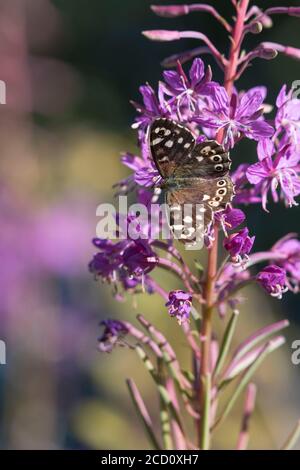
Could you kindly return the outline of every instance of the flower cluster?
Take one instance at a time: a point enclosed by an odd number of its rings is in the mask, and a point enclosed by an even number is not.
[[[267,107],[264,103],[267,88],[260,86],[239,93],[235,88],[230,97],[224,87],[212,80],[212,73],[210,67],[205,68],[204,63],[201,58],[195,58],[187,74],[178,61],[175,70],[168,70],[163,73],[163,80],[159,82],[157,95],[152,87],[148,84],[140,88],[143,104],[133,103],[139,113],[133,127],[138,129],[138,138],[141,152],[140,156],[129,153],[122,154],[121,162],[133,172],[129,177],[118,184],[122,192],[136,191],[139,202],[151,203],[152,190],[160,186],[161,178],[155,166],[150,153],[147,137],[149,126],[153,119],[162,116],[182,122],[191,129],[199,141],[209,138],[215,138],[222,132],[224,145],[233,149],[241,139],[246,138],[258,141],[257,147],[258,163],[240,165],[232,175],[237,194],[234,203],[239,204],[261,203],[266,210],[268,192],[270,191],[275,202],[279,200],[278,187],[281,191],[280,195],[289,206],[296,204],[295,198],[300,192],[299,168],[300,152],[300,131],[299,127],[300,101],[283,87],[276,101],[277,111],[274,119],[265,120],[264,113]],[[132,290],[141,284],[146,285],[148,291],[152,292],[148,274],[159,264],[156,248],[149,238],[145,240],[122,240],[116,243],[109,240],[94,239],[94,244],[98,250],[90,264],[90,271],[108,282],[120,283],[125,290]],[[245,214],[241,209],[228,207],[225,211],[216,213],[215,219],[225,234],[223,245],[235,265],[246,267],[256,236],[250,236],[248,226],[232,232],[245,221]],[[285,279],[274,286],[271,276],[263,272],[254,279],[273,295],[280,289],[281,293],[289,289],[295,291],[295,269],[299,269],[298,264],[293,270],[293,281],[287,283]],[[178,313],[173,293],[168,303],[170,315],[183,319],[188,317],[187,313]],[[150,228],[146,223],[139,229],[150,234]],[[208,247],[214,237],[208,234]],[[222,291],[228,291],[228,283]],[[193,291],[186,293],[189,299]],[[285,265],[281,262],[281,269],[285,269]]]

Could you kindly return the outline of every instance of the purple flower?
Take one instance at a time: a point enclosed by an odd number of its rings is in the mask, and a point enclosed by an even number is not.
[[[241,267],[237,267],[231,263],[226,263],[219,276],[216,282],[216,289],[218,302],[217,303],[220,316],[224,318],[228,305],[233,311],[244,299],[239,295],[237,293],[242,286],[250,279],[250,271]]]
[[[129,168],[134,171],[134,175],[128,179],[128,183],[133,180],[139,185],[145,187],[152,187],[159,182],[161,178],[157,170],[150,159],[145,159],[134,155],[130,153],[125,153],[121,158],[122,163]]]
[[[89,271],[100,277],[104,280],[108,282],[117,281],[116,277],[117,273],[123,265],[123,253],[129,242],[127,240],[123,240],[117,243],[114,243],[110,240],[105,240],[97,238],[93,240],[93,244],[101,251],[95,254],[93,258],[89,264]]]
[[[120,282],[123,286],[125,290],[136,287],[135,286],[144,282],[144,275],[150,272],[157,265],[157,257],[150,247],[149,243],[145,240],[124,240],[114,243],[110,240],[94,239],[93,243],[101,252],[95,254],[89,265],[89,271],[100,277],[105,281],[109,283],[115,283]]]
[[[235,142],[243,136],[256,140],[272,136],[274,132],[273,128],[261,117],[263,113],[263,102],[264,96],[261,90],[250,90],[241,96],[233,93],[230,100],[225,88],[219,86],[211,88],[209,106],[200,110],[198,115],[193,119],[197,122],[206,127],[215,129],[217,131],[223,129],[225,132],[225,144],[230,147],[234,146]]]
[[[288,285],[290,290],[294,292],[298,292],[300,284],[300,242],[296,237],[295,239],[295,234],[292,233],[287,235],[281,239],[272,247],[272,252],[278,253],[278,260],[276,260],[277,264],[285,270],[287,274]]]
[[[179,324],[189,321],[189,318],[192,305],[192,296],[188,293],[181,290],[176,290],[169,293],[169,301],[165,304],[168,308],[170,316],[175,317]]]
[[[282,294],[286,292],[288,289],[287,285],[286,272],[284,269],[276,265],[269,265],[257,274],[256,279],[267,292],[272,296],[276,297],[281,300]]]
[[[224,211],[218,212],[215,215],[215,219],[223,224],[225,234],[227,230],[233,230],[244,222],[246,217],[243,211],[239,209],[235,208],[232,208],[228,206]]]
[[[120,340],[128,333],[128,329],[124,323],[118,320],[107,319],[109,320],[104,320],[99,324],[104,326],[104,330],[102,336],[98,338],[98,347],[101,352],[111,352],[115,345],[119,344],[124,346],[126,344]]]
[[[279,93],[276,101],[276,105],[278,109],[275,120],[275,126],[278,133],[279,133],[283,130],[285,131],[291,143],[295,145],[300,145],[300,100],[296,98],[293,98],[292,89],[288,92],[285,84],[281,89]]]
[[[165,93],[173,97],[168,103],[171,107],[176,102],[176,110],[181,120],[183,119],[182,110],[184,110],[186,115],[186,110],[193,114],[197,108],[202,97],[211,93],[211,87],[218,86],[216,82],[211,82],[211,70],[209,67],[205,73],[203,61],[199,58],[195,58],[189,72],[189,79],[186,75],[179,61],[177,64],[177,71],[172,70],[168,70],[163,73],[164,79],[167,84],[163,85]]]
[[[241,257],[246,255],[247,256],[251,250],[256,236],[249,237],[249,231],[247,226],[238,232],[230,235],[224,239],[224,247],[230,254],[233,260],[237,263],[241,262]]]
[[[123,257],[123,262],[126,269],[131,275],[137,276],[141,276],[151,271],[156,266],[157,262],[157,257],[151,248],[147,240],[137,240],[131,244],[124,250]]]
[[[246,174],[246,172],[250,165],[248,164],[241,164],[231,176],[233,182],[235,186],[236,195],[235,196],[235,204],[242,204],[261,203],[261,196],[259,186],[250,186]]]
[[[136,109],[140,114],[136,119],[132,127],[135,128],[141,128],[143,131],[151,123],[153,119],[160,116],[165,117],[172,117],[170,109],[167,104],[165,100],[163,91],[162,84],[159,84],[158,93],[158,99],[154,90],[151,86],[147,84],[140,87],[140,92],[142,96],[143,100],[143,105],[133,102],[132,103]]]
[[[258,152],[259,162],[249,166],[246,172],[247,177],[249,182],[255,185],[259,185],[262,198],[262,206],[266,210],[268,192],[271,191],[274,202],[278,202],[277,189],[279,185],[281,189],[281,198],[285,201],[288,206],[297,205],[295,198],[300,192],[300,180],[298,175],[299,167],[300,154],[293,150],[292,145],[283,145],[277,152],[273,142],[269,139],[264,139],[258,143]]]

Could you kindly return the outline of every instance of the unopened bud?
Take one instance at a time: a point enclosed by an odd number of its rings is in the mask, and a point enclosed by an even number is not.
[[[275,49],[267,48],[261,48],[260,53],[260,57],[267,60],[271,60],[275,58],[278,54],[278,53]]]
[[[171,41],[180,39],[180,34],[178,31],[162,30],[149,30],[147,31],[143,31],[142,34],[146,37],[151,40],[162,41]]]
[[[151,8],[152,11],[159,16],[166,17],[173,17],[185,15],[189,13],[189,9],[188,5],[176,5],[164,6],[152,5]]]
[[[251,33],[254,34],[258,34],[262,32],[263,28],[263,26],[261,22],[257,21],[253,23],[252,24],[250,30]]]

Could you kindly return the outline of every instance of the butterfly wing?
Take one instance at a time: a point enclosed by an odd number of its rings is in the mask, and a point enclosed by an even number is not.
[[[155,164],[160,174],[163,178],[167,178],[173,175],[178,167],[182,165],[188,158],[195,146],[195,140],[189,129],[169,119],[160,118],[153,121],[150,128],[150,147],[152,156]]]
[[[169,207],[169,218],[171,229],[178,239],[186,243],[194,239],[196,235],[203,238],[214,217],[214,212],[223,210],[232,199],[234,194],[234,187],[231,179],[228,175],[231,163],[229,155],[221,144],[211,140],[196,144],[193,135],[189,129],[169,119],[160,118],[154,120],[150,128],[150,147],[153,159],[160,174],[166,180],[168,189],[166,196],[166,201]],[[185,209],[189,211],[185,216]]]
[[[228,176],[212,179],[202,178],[187,178],[180,187],[168,191],[166,197],[166,201],[169,207],[169,220],[170,226],[177,239],[186,243],[191,241],[197,236],[198,240],[204,237],[210,224],[214,219],[214,213],[225,209],[227,205],[232,201],[234,194],[234,187],[231,178]]]
[[[154,120],[150,128],[150,146],[152,157],[157,168],[162,177],[167,178],[171,176],[178,177],[184,176],[185,178],[198,176],[201,177],[219,177],[227,174],[230,168],[231,162],[229,155],[222,145],[213,140],[205,141],[196,145],[194,137],[189,129],[171,120],[164,118],[159,118]]]
[[[228,153],[222,145],[213,140],[209,140],[196,145],[182,164],[175,169],[174,177],[179,177],[184,175],[185,178],[191,177],[214,178],[226,175],[229,171],[231,166],[231,160]]]

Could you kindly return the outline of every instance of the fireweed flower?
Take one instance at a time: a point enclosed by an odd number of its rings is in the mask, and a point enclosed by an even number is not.
[[[104,326],[104,330],[102,335],[98,339],[98,347],[101,352],[111,352],[115,345],[119,344],[124,346],[125,344],[121,339],[128,333],[128,329],[124,323],[118,320],[107,319],[109,320],[103,320],[99,325]]]
[[[244,222],[246,217],[244,213],[241,209],[233,208],[228,206],[225,210],[216,213],[215,218],[216,221],[220,222],[224,232],[227,237],[227,230],[232,230],[236,228]]]
[[[256,236],[249,237],[249,231],[247,226],[238,232],[230,235],[224,239],[224,248],[229,252],[231,257],[235,264],[238,264],[242,262],[242,258],[243,256],[247,257],[251,250]]]
[[[293,89],[287,91],[287,86],[283,85],[276,100],[277,112],[275,119],[275,125],[277,133],[279,133],[284,130],[289,138],[290,142],[299,147],[300,141],[300,100],[296,98],[293,98]]]
[[[273,264],[266,267],[257,274],[256,279],[261,285],[270,295],[279,299],[282,299],[282,294],[288,291],[287,281],[286,276],[286,271],[282,268]]]
[[[168,101],[169,106],[176,104],[176,110],[181,120],[190,116],[192,117],[198,107],[203,105],[203,100],[205,96],[209,96],[213,87],[219,85],[215,82],[211,82],[212,75],[209,66],[205,73],[205,70],[203,61],[198,58],[194,60],[189,72],[189,78],[185,73],[179,61],[177,64],[177,71],[172,70],[168,70],[163,73],[165,84],[161,84],[166,94],[174,98]]]
[[[176,317],[179,324],[181,324],[189,321],[190,313],[192,305],[192,296],[188,293],[181,290],[176,290],[169,293],[169,301],[165,304],[168,308],[169,314],[172,317]]]
[[[287,284],[290,290],[296,293],[299,291],[300,283],[300,241],[294,236],[296,235],[292,233],[287,235],[281,239],[272,247],[271,251],[276,254],[278,254],[278,258],[276,261],[277,265],[285,270],[287,275]]]
[[[261,203],[261,198],[260,189],[259,185],[254,186],[250,186],[246,173],[246,172],[250,165],[248,164],[242,164],[232,173],[231,178],[235,185],[235,189],[236,193],[235,198],[235,204],[245,204],[245,205],[257,203]]]
[[[161,178],[158,172],[154,166],[152,160],[143,158],[134,155],[130,153],[125,153],[127,154],[122,155],[121,160],[122,163],[129,168],[134,172],[132,176],[130,176],[127,182],[127,187],[129,187],[129,182],[133,180],[137,185],[144,187],[152,187],[159,182]]]
[[[143,104],[141,105],[132,101],[133,105],[139,113],[139,115],[136,119],[132,127],[136,129],[140,129],[144,131],[154,118],[160,117],[173,117],[172,112],[165,99],[162,84],[159,84],[158,89],[158,98],[153,88],[148,84],[140,87],[140,92],[142,96],[143,100]]]
[[[249,166],[246,172],[247,177],[249,182],[255,185],[259,185],[262,198],[262,206],[266,210],[268,192],[271,191],[274,202],[278,202],[279,197],[276,189],[280,188],[280,196],[288,206],[297,205],[295,197],[300,194],[300,181],[298,173],[299,167],[300,153],[296,152],[291,145],[285,145],[277,150],[271,139],[265,139],[259,142],[257,150],[258,154],[259,162]]]
[[[136,240],[125,240],[115,243],[109,240],[104,240],[95,238],[92,243],[101,251],[95,254],[89,265],[89,270],[98,277],[107,282],[117,284],[119,281],[125,290],[133,288],[139,284],[143,284],[145,280],[144,276],[154,268],[157,262],[157,258],[147,241],[138,239]]]
[[[209,102],[209,106],[199,110],[199,114],[193,120],[206,127],[214,129],[217,132],[223,129],[225,133],[224,142],[228,147],[232,148],[237,140],[244,136],[256,140],[272,136],[274,132],[273,127],[262,118],[263,110],[263,102],[264,96],[262,92],[258,90],[246,92],[240,97],[234,92],[230,99],[224,87],[219,86],[212,89]]]
[[[241,267],[237,267],[231,263],[227,263],[222,270],[216,281],[216,293],[218,301],[217,303],[219,315],[222,317],[226,316],[228,306],[232,310],[237,309],[238,305],[244,300],[240,293],[241,287],[251,279],[250,271]]]

